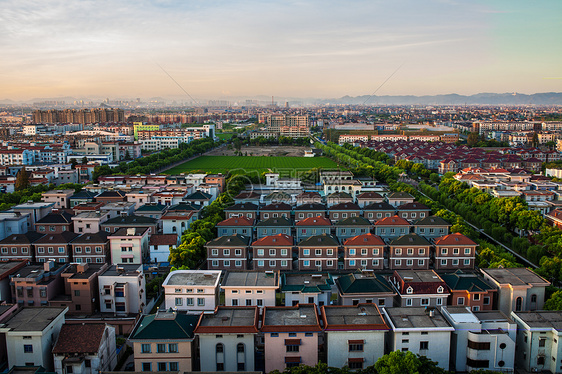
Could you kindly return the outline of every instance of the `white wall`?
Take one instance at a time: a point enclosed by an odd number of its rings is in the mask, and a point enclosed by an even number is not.
[[[326,331],[328,366],[340,368],[344,366],[348,365],[348,358],[364,358],[363,368],[373,365],[378,359],[384,355],[385,341],[385,335],[386,331]],[[364,340],[364,348],[362,352],[349,352],[348,340]]]
[[[224,350],[221,359],[224,364],[224,371],[229,371],[234,372],[238,371],[238,357],[245,363],[245,371],[254,371],[254,334],[240,334],[244,336],[238,338],[239,334],[222,334],[220,338],[216,338],[216,334],[199,334],[200,359],[202,372],[213,372],[217,370],[216,364],[217,358],[220,354],[216,354],[216,345],[220,343],[224,344]],[[245,345],[244,353],[237,354],[237,346],[240,342]]]

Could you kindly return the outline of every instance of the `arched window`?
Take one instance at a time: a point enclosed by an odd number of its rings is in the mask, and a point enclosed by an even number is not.
[[[516,308],[515,306],[516,311],[522,311],[522,297],[518,297],[516,300]]]
[[[216,353],[223,353],[224,351],[224,345],[222,343],[218,343],[216,346]]]
[[[237,343],[237,352],[240,353],[244,353],[245,351],[245,347],[243,343],[239,343],[238,345]]]

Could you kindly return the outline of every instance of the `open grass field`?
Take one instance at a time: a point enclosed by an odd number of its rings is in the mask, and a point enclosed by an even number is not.
[[[313,168],[334,169],[339,169],[338,165],[333,161],[327,158],[323,157],[306,158],[302,157],[279,157],[257,156],[202,156],[195,159],[184,163],[166,171],[165,174],[174,174],[187,173],[196,170],[200,170],[213,173],[225,173],[238,169],[242,169],[246,171],[257,171],[260,173],[269,171],[278,172],[284,175],[290,174],[292,170],[305,171]]]
[[[217,133],[216,135],[219,139],[223,140],[227,140],[231,138],[234,134],[235,133]]]

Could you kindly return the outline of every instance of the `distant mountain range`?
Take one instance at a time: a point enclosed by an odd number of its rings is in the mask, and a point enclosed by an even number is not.
[[[562,92],[548,92],[546,93],[525,94],[515,93],[481,93],[470,95],[449,94],[417,96],[413,95],[379,96],[373,96],[365,95],[353,97],[347,95],[339,98],[323,99],[313,98],[275,97],[275,101],[281,105],[286,102],[297,104],[344,104],[359,105],[363,104],[372,105],[562,105]],[[61,97],[57,98],[35,98],[25,101],[17,101],[9,99],[0,100],[0,105],[16,105],[22,103],[31,104],[35,102],[54,101],[63,101],[70,105],[77,100],[83,100],[87,102],[103,102],[100,98],[86,98]],[[253,97],[224,97],[220,99],[233,103],[237,102],[242,106],[247,99],[265,100],[269,97],[262,95],[257,95]],[[171,103],[174,99],[185,103],[185,98],[172,97],[168,98],[159,97],[140,99],[145,102],[155,101]],[[198,102],[207,103],[205,99]]]
[[[562,105],[562,93],[551,92],[547,93],[538,93],[529,95],[516,93],[505,93],[501,94],[493,93],[481,93],[468,96],[464,95],[452,94],[425,96],[415,96],[411,95],[397,96],[374,96],[370,97],[366,95],[354,97],[346,96],[337,99],[321,100],[320,103],[345,104],[354,104],[359,105],[364,103],[368,104],[395,105],[477,105]]]

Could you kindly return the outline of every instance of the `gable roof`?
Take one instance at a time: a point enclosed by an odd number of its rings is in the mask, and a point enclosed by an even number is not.
[[[156,204],[145,204],[137,209],[136,208],[136,212],[164,212],[168,207],[168,206],[158,203]]]
[[[186,200],[210,200],[212,197],[212,195],[198,190],[184,198]]]
[[[357,204],[350,202],[346,202],[348,203],[341,203],[334,205],[328,209],[330,210],[328,211],[345,210],[360,210],[360,208]]]
[[[429,216],[416,220],[414,223],[415,226],[451,226],[451,224],[442,218],[438,216]]]
[[[332,225],[331,221],[327,218],[323,217],[309,217],[302,220],[301,220],[294,225],[299,226],[330,226]]]
[[[306,238],[299,242],[297,246],[302,247],[306,246],[309,247],[314,247],[335,246],[339,246],[338,238],[330,234],[320,234],[322,235],[317,235]]]
[[[341,220],[335,223],[335,226],[369,226],[370,228],[371,224],[370,221],[362,217],[358,216],[359,217],[349,217]]]
[[[407,245],[426,246],[430,246],[431,244],[423,237],[414,233],[410,233],[399,237],[391,241],[390,244],[391,246],[400,245]]]
[[[217,227],[228,226],[253,226],[254,222],[254,219],[249,219],[244,216],[240,217],[232,217],[224,220],[216,224]]]
[[[408,193],[404,192],[394,192],[392,193],[387,195],[387,199],[414,199],[414,197]]]
[[[410,226],[410,223],[406,220],[396,215],[395,216],[389,217],[385,217],[381,219],[376,221],[374,224],[376,226]]]
[[[324,211],[326,210],[326,206],[324,204],[316,203],[304,203],[306,204],[302,204],[295,207],[295,211],[310,211],[314,210],[315,211],[320,210]]]
[[[259,221],[256,225],[256,227],[291,227],[292,223],[290,219],[283,217],[278,217],[274,218],[270,218],[263,220]]]
[[[403,204],[397,207],[397,210],[428,210],[429,212],[430,208],[425,205],[418,202],[411,202],[413,203],[409,203]]]
[[[104,222],[102,225],[133,225],[146,224],[155,225],[158,221],[157,219],[143,216],[133,215],[127,216],[121,216],[115,217]]]
[[[379,193],[373,192],[363,192],[357,196],[357,199],[382,199],[382,197]]]
[[[365,211],[369,210],[382,211],[396,211],[396,208],[391,205],[387,202],[381,202],[377,203],[372,203],[368,205],[367,205],[362,209]]]
[[[453,234],[446,235],[436,239],[435,241],[435,245],[465,245],[474,246],[478,245],[478,244],[466,236],[460,233],[451,233]]]
[[[52,212],[48,214],[36,222],[36,224],[68,224],[72,222],[72,215],[65,211],[60,211],[58,212]]]
[[[106,327],[106,324],[63,324],[59,333],[58,339],[51,353],[58,354],[73,353],[86,354],[98,353]]]
[[[385,242],[378,236],[370,233],[359,235],[348,239],[342,244],[345,246],[353,246],[357,245],[368,246],[384,246]]]
[[[4,239],[0,241],[0,244],[24,245],[33,243],[45,235],[41,234],[35,231],[29,231],[24,234],[13,234]]]
[[[109,238],[108,240],[109,233],[103,231],[99,231],[99,232],[93,234],[89,233],[82,234],[73,241],[72,244],[77,244],[98,243],[104,243],[108,242]]]
[[[51,243],[62,244],[67,244],[71,242],[79,236],[79,235],[73,232],[68,231],[64,231],[64,232],[57,234],[48,234],[44,236],[36,241],[34,242],[37,244],[47,244]]]
[[[223,236],[216,238],[210,241],[205,245],[209,246],[227,247],[244,246],[248,246],[250,241],[250,237],[241,235],[240,234],[231,235]]]
[[[464,273],[460,270],[455,271],[457,272],[445,274],[441,274],[440,276],[451,290],[456,291],[481,292],[487,292],[491,290],[495,290],[495,288],[489,284],[483,279],[475,274]]]
[[[257,211],[259,207],[255,204],[250,202],[243,202],[241,203],[235,204],[223,210],[227,211]]]
[[[149,245],[156,246],[162,245],[175,246],[178,244],[178,235],[176,234],[154,234],[150,237],[149,241]]]
[[[264,237],[253,242],[252,246],[293,246],[293,237],[286,234],[278,234],[276,235],[272,235]]]
[[[292,209],[290,205],[286,203],[282,202],[278,202],[276,203],[272,203],[265,206],[260,209],[261,212],[266,211],[277,211],[282,210],[280,211],[289,210],[289,211]]]

